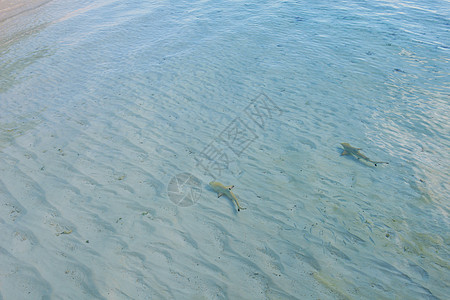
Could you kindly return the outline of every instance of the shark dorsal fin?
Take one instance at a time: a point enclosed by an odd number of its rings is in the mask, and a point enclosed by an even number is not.
[[[231,190],[234,188],[234,185],[230,185],[232,186],[227,186],[226,189]]]

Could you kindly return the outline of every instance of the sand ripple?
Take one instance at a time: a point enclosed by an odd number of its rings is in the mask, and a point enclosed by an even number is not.
[[[386,45],[391,36],[356,21],[367,17],[354,12],[346,17],[334,10],[324,15],[321,5],[295,15],[290,3],[228,5],[210,2],[194,5],[183,1],[171,8],[163,3],[99,1],[98,5],[80,2],[72,15],[63,10],[65,2],[54,1],[53,14],[58,15],[52,24],[0,48],[1,65],[5,71],[0,78],[0,298],[11,299],[242,299],[292,299],[403,298],[444,299],[448,288],[449,250],[447,189],[448,146],[446,110],[441,84],[419,82],[412,71],[441,74],[439,57],[432,63],[421,56]],[[196,161],[207,146],[217,142],[230,160],[216,180],[232,185],[246,211],[237,212],[232,202],[209,189],[210,171],[200,168]],[[175,175],[188,172],[202,181],[202,194],[194,205],[181,208],[170,201],[166,186]],[[388,166],[370,167],[348,157],[341,157],[340,141],[352,143],[373,159],[390,161]],[[224,145],[223,140],[241,120],[254,139],[240,150]],[[271,100],[271,111],[265,110],[264,118],[247,113],[253,99],[261,94]],[[375,37],[371,47],[357,42],[362,33]],[[330,36],[335,22],[347,30]],[[272,22],[274,8],[283,13]],[[404,64],[401,71],[393,62]]]

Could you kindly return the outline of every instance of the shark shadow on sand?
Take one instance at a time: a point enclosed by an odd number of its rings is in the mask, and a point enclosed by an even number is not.
[[[378,161],[374,161],[370,159],[366,156],[360,152],[361,148],[357,148],[353,147],[348,143],[341,143],[341,144],[344,149],[344,151],[340,154],[343,155],[348,155],[352,156],[357,159],[360,160],[374,164],[376,166],[379,164],[389,164],[388,162]]]

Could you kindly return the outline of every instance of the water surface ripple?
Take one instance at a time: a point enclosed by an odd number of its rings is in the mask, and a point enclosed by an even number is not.
[[[449,85],[450,9],[447,1],[179,1],[81,1],[53,0],[25,12],[29,22],[19,13],[0,20],[0,86],[0,298],[130,299],[446,299],[450,288],[449,211],[450,154]],[[187,172],[202,180],[202,192],[196,204],[188,207],[177,206],[168,198],[167,185],[175,175]],[[197,161],[208,147],[244,128],[250,140],[239,140],[239,154],[219,143],[228,159],[225,170],[204,169]],[[234,192],[247,210],[237,213],[231,201],[214,193],[207,185],[213,178],[227,185],[235,184]],[[341,154],[340,142],[351,143],[373,160],[388,161],[388,165],[371,166]],[[271,104],[260,112],[265,122],[259,124],[246,113],[258,94]]]

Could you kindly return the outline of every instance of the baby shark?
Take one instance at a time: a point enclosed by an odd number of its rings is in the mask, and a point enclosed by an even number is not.
[[[219,182],[213,181],[209,183],[209,184],[214,191],[218,193],[218,198],[222,196],[223,195],[227,196],[229,199],[235,202],[238,208],[238,211],[246,209],[246,208],[240,206],[236,197],[231,190],[234,186],[233,185],[229,186],[225,186]]]
[[[359,160],[361,160],[372,163],[376,166],[381,163],[388,164],[388,162],[377,161],[373,161],[359,151],[359,150],[363,150],[361,148],[357,148],[353,147],[348,143],[341,143],[341,144],[344,149],[344,150],[341,155],[350,155],[354,157]]]

